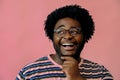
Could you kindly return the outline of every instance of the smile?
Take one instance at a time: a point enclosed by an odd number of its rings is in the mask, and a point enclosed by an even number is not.
[[[75,46],[75,44],[71,43],[65,43],[63,44],[62,45],[63,49],[67,51],[69,51],[74,50]]]

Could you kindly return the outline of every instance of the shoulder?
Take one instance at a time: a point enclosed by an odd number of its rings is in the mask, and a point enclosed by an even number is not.
[[[93,69],[97,71],[108,71],[104,66],[95,62],[82,58],[82,60],[81,58],[82,62],[80,66],[81,67],[85,67],[83,68],[88,69],[93,70]]]
[[[86,66],[93,67],[97,66],[95,67],[102,67],[104,65],[101,65],[95,62],[82,58],[81,59],[82,63],[81,66]]]
[[[49,57],[45,56],[43,57],[42,57],[33,62],[29,63],[22,68],[22,71],[25,72],[26,72],[35,68],[40,67],[46,66],[51,64],[51,63],[48,58]]]
[[[82,73],[86,73],[83,75],[87,75],[87,77],[89,73],[90,74],[94,77],[103,78],[101,79],[106,79],[107,78],[111,80],[112,78],[112,76],[110,72],[102,65],[89,60],[85,59],[82,58],[81,60],[80,69]]]
[[[47,66],[52,65],[51,61],[49,60],[48,56],[44,56],[46,57],[42,57],[38,59],[37,60],[30,63],[29,63],[22,68],[18,74],[16,78],[16,80],[21,80],[26,78],[26,76],[29,76],[33,74],[39,72],[37,71],[41,71],[43,67]]]

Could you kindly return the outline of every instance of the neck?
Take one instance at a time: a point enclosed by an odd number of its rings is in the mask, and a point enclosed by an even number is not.
[[[62,65],[63,61],[61,60],[60,56],[56,54],[52,54],[51,57],[56,63]]]
[[[51,57],[57,64],[62,65],[63,61],[63,59],[62,61],[60,56],[56,54],[52,54]],[[79,58],[75,58],[78,62],[78,64],[81,60],[80,56]]]

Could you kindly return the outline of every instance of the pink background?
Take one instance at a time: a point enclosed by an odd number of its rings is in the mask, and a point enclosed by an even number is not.
[[[89,41],[86,45],[83,51],[81,56],[88,59],[103,65],[112,73],[115,79],[116,80],[120,80],[120,64],[119,60],[120,56],[120,27],[120,1],[118,0],[93,0],[95,1],[89,0],[50,0],[0,0],[0,55],[1,53],[0,60],[0,80],[14,80],[17,74],[22,67],[28,63],[32,62],[40,57],[47,55],[50,53],[54,53],[54,50],[51,43],[46,37],[43,30],[44,26],[44,19],[45,21],[47,15],[56,8],[68,4],[79,4],[84,7],[88,9],[93,16],[94,22],[95,20],[96,29],[95,34],[92,40]]]

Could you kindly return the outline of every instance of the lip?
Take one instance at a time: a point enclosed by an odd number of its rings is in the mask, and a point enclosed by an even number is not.
[[[61,45],[65,51],[71,51],[75,49],[75,44],[73,43],[65,43]]]

